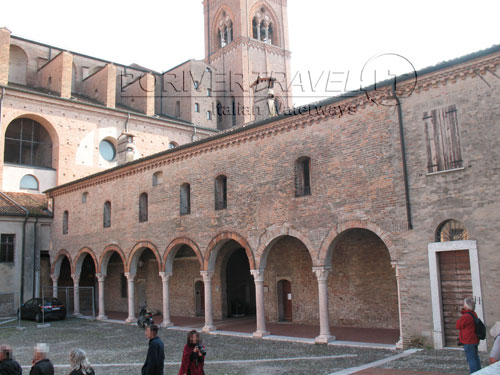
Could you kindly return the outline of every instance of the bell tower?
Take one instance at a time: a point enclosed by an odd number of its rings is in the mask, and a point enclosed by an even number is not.
[[[277,114],[293,104],[290,89],[290,57],[288,33],[287,0],[204,0],[205,32],[205,61],[216,69],[212,76],[213,92],[217,99],[217,109],[216,113],[218,128],[225,129],[244,124]],[[262,86],[257,83],[264,81],[273,82],[272,90],[267,85],[262,92]],[[257,103],[267,103],[272,108],[262,111],[262,106]],[[263,96],[267,100],[261,100]]]

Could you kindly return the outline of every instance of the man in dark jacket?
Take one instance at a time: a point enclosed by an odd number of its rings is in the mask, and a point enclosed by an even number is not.
[[[464,350],[471,374],[481,369],[481,362],[478,353],[478,348],[479,340],[475,332],[475,324],[474,317],[477,318],[477,315],[474,310],[475,308],[475,301],[471,298],[466,298],[464,301],[464,305],[461,312],[462,314],[461,318],[457,320],[456,327],[459,331],[459,342],[464,345]]]
[[[22,375],[22,369],[18,363],[12,359],[12,349],[6,345],[2,345],[0,348],[0,375]]]
[[[157,336],[158,332],[158,325],[152,324],[146,327],[146,331],[145,332],[146,336],[149,340],[149,346],[147,356],[144,364],[142,368],[142,375],[164,375],[164,345],[161,339]]]
[[[30,375],[54,375],[54,368],[51,362],[47,357],[49,352],[49,348],[47,344],[40,343],[35,346],[34,354],[33,363],[30,373]]]

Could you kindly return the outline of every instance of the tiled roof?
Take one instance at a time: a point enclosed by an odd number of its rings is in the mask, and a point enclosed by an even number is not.
[[[48,197],[44,194],[16,193],[12,192],[0,192],[0,216],[25,216],[26,214],[22,207],[28,210],[31,216],[46,217],[52,217],[52,213],[48,209]]]

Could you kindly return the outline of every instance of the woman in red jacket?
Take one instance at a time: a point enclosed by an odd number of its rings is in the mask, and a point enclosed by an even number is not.
[[[473,316],[477,318],[477,314],[474,312],[475,306],[475,301],[471,298],[466,298],[464,301],[464,305],[461,312],[462,314],[461,318],[456,323],[456,328],[459,329],[459,343],[463,344],[464,350],[471,374],[481,369],[481,364],[478,352],[478,348],[479,340],[475,332],[475,324]]]
[[[205,349],[201,344],[199,334],[196,330],[193,330],[188,333],[187,338],[187,343],[184,348],[181,366],[179,371],[179,375],[204,375],[204,361],[206,353]]]

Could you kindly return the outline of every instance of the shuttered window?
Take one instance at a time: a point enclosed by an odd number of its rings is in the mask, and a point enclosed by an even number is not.
[[[449,106],[433,110],[430,112],[425,112],[423,118],[425,125],[427,154],[428,158],[428,172],[430,173],[460,168],[464,167],[461,154],[460,136],[457,118],[457,111],[455,105]]]

